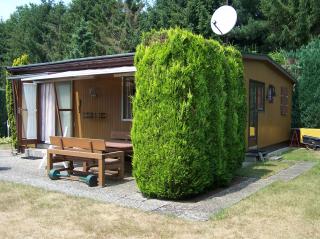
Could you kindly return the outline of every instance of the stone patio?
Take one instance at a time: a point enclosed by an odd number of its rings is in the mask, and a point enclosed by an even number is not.
[[[289,181],[312,168],[316,164],[312,162],[300,162],[286,169],[281,171],[277,174],[265,179],[245,178],[235,180],[229,188],[223,189],[218,189],[190,200],[180,202],[145,198],[139,191],[133,178],[127,177],[121,181],[112,181],[107,179],[106,187],[102,188],[98,187],[91,188],[84,184],[77,181],[63,180],[52,181],[47,177],[44,165],[39,170],[40,160],[31,160],[23,159],[18,156],[12,156],[10,151],[0,150],[0,180],[20,183],[30,185],[48,190],[57,191],[71,195],[85,197],[126,207],[137,208],[142,210],[174,215],[178,217],[190,220],[203,221],[207,220],[214,214],[225,208],[229,207],[274,182],[280,180]]]

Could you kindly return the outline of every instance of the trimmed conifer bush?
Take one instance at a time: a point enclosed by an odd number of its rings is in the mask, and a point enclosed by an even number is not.
[[[152,197],[176,199],[198,194],[220,182],[229,182],[232,177],[234,170],[244,158],[244,129],[245,115],[241,111],[246,107],[242,72],[242,59],[240,53],[230,47],[226,49],[216,41],[205,39],[201,36],[179,29],[169,29],[145,34],[142,43],[138,46],[135,57],[136,75],[136,92],[133,102],[133,110],[134,116],[132,130],[132,140],[134,149],[133,172],[140,190],[146,195]],[[234,137],[227,142],[225,136]],[[230,134],[228,128],[235,131]],[[231,115],[230,121],[225,119]],[[229,95],[233,97],[230,102]],[[236,148],[231,150],[231,146]]]
[[[225,126],[224,130],[224,156],[221,160],[222,169],[215,171],[220,174],[216,175],[216,180],[219,185],[227,185],[233,177],[235,171],[241,167],[245,155],[245,143],[246,115],[247,111],[246,100],[246,93],[243,75],[243,64],[242,57],[239,51],[235,50],[233,47],[227,46],[224,51],[226,59],[224,67],[225,75],[224,82],[225,80],[225,86],[224,90],[227,97],[225,103],[225,113],[226,115],[224,125]]]

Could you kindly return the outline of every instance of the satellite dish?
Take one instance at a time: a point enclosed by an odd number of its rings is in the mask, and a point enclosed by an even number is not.
[[[230,6],[226,5],[217,9],[214,13],[211,19],[211,27],[214,33],[218,35],[224,35],[231,31],[234,27],[237,21],[237,14],[234,8]]]

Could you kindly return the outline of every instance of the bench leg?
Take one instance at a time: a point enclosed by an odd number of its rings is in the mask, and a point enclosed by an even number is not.
[[[105,185],[105,160],[103,159],[99,159],[98,162],[98,172],[99,186],[104,187]]]
[[[52,153],[51,155],[51,153],[47,153],[47,171],[48,175],[50,171],[53,167]]]
[[[70,176],[73,172],[74,168],[73,161],[69,160],[71,161],[68,161],[68,174],[70,174]]]
[[[120,157],[120,161],[119,174],[119,179],[123,179],[124,178],[125,168],[125,156],[124,151]]]
[[[88,172],[89,170],[89,163],[86,161],[84,161],[83,164],[83,172]]]

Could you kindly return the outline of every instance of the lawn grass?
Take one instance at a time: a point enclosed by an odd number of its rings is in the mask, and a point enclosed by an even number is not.
[[[281,170],[285,169],[294,164],[293,162],[288,161],[282,162],[284,161],[268,161],[266,162],[259,162],[251,164],[242,168],[237,171],[236,175],[238,176],[245,177],[262,178],[266,178],[271,176],[275,174]]]
[[[283,155],[283,160],[294,161],[319,161],[320,159],[320,151],[315,151],[310,149],[300,148],[296,148],[298,149],[294,149],[287,153]]]
[[[277,182],[269,186],[228,209],[224,210],[207,222],[192,222],[153,213],[146,213],[138,210],[120,207],[111,204],[101,203],[97,201],[69,196],[60,193],[50,192],[28,186],[10,183],[0,182],[0,232],[1,238],[128,238],[320,238],[320,158],[319,153],[303,150],[297,150],[284,155],[284,159],[293,161],[306,160],[312,160],[318,162],[314,168],[295,179],[288,182]]]

